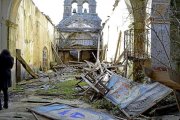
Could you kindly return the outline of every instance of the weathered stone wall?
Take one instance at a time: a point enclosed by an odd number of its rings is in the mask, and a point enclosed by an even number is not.
[[[54,31],[55,31],[54,26],[49,19],[49,18],[39,11],[39,10],[34,4],[31,0],[22,0],[22,1],[19,7],[17,18],[16,17],[17,29],[16,36],[14,36],[16,41],[15,40],[16,49],[20,49],[21,50],[21,54],[22,56],[25,60],[33,69],[38,70],[41,68],[43,68],[48,69],[50,66],[50,62],[53,61],[51,45],[51,42],[53,42],[55,34]],[[47,61],[47,62],[48,63],[43,65],[43,50],[44,50],[47,49],[47,52],[45,56],[44,54],[44,60]]]

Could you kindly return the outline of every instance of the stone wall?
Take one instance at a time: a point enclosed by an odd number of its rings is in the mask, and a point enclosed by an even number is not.
[[[49,69],[50,65],[50,62],[53,61],[52,51],[51,46],[51,42],[55,41],[54,40],[55,33],[55,28],[54,26],[47,16],[40,12],[39,10],[34,4],[31,0],[22,0],[18,10],[18,14],[16,20],[17,25],[16,34],[17,35],[13,36],[15,34],[12,34],[12,38],[13,37],[15,37],[15,41],[16,49],[20,49],[21,50],[21,54],[22,56],[28,64],[29,65],[36,71],[40,69]],[[44,56],[43,53],[43,49],[44,51]],[[44,60],[44,64],[43,62]]]

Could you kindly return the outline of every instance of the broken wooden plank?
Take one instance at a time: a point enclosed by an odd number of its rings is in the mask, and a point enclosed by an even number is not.
[[[37,120],[39,120],[35,113],[32,111],[31,112],[36,119]]]
[[[21,82],[21,64],[16,58],[16,83]],[[16,54],[20,54],[19,55],[21,54],[21,50],[20,49],[16,49]]]
[[[116,65],[122,58],[123,58],[125,54],[125,50],[124,50],[115,62]],[[122,61],[122,63],[123,63],[123,62]]]
[[[37,79],[38,77],[38,75],[33,72],[33,71],[25,61],[21,56],[21,55],[17,53],[16,55],[16,59],[21,63],[26,70],[33,78]]]
[[[85,62],[72,61],[67,62],[73,64],[84,64]]]
[[[121,48],[121,33],[122,35],[121,31],[120,31],[118,39],[118,41],[115,54],[114,62],[115,64],[117,62],[116,58],[117,59],[119,49]],[[118,60],[119,60],[119,59],[118,58]]]
[[[153,80],[163,84],[173,89],[174,91],[174,95],[175,93],[176,101],[178,106],[179,112],[180,110],[180,84],[179,80],[180,82],[179,78],[180,80],[179,74],[178,74],[174,71],[169,69],[168,71],[159,71],[148,68],[144,68],[145,74]]]
[[[180,91],[180,84],[172,80],[169,75],[168,71],[158,71],[148,68],[144,68],[145,74],[150,78],[153,80],[163,84],[173,89]]]
[[[113,68],[124,67],[124,65],[120,64],[118,65],[109,66],[106,68],[110,69]]]
[[[55,56],[55,60],[56,60],[58,64],[63,64],[63,63],[56,50],[54,45],[53,44],[52,42],[51,45],[53,52]]]
[[[153,115],[157,113],[158,115],[162,115],[166,114],[171,111],[177,111],[177,104],[175,103],[171,103],[173,104],[164,105],[166,106],[161,106],[156,108],[150,112],[148,113],[151,115]]]
[[[103,84],[102,81],[103,80],[100,76],[98,79],[93,77],[91,74],[89,74],[85,75],[89,77],[87,78],[91,78],[89,79],[93,81],[93,85],[99,90],[102,95],[105,95],[109,90],[106,85]]]
[[[89,86],[95,90],[95,91],[99,93],[100,91],[90,82],[87,78],[86,79],[84,75],[81,75],[82,79],[87,83],[88,83]]]

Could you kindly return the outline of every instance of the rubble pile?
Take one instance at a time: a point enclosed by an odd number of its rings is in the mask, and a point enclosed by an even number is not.
[[[54,71],[50,70],[46,72],[38,72],[39,79],[33,82],[26,85],[26,89],[41,89],[43,93],[38,93],[38,95],[59,97],[60,98],[64,98],[66,97],[64,93],[56,92],[50,93],[46,92],[51,89],[56,90],[61,90],[55,85],[59,82],[61,83],[69,80],[73,81],[76,80],[76,84],[74,89],[79,92],[75,93],[70,96],[75,96],[79,97],[79,96],[88,98],[91,101],[102,100],[102,99],[112,104],[112,107],[117,107],[119,112],[119,116],[116,111],[117,118],[121,119],[140,119],[138,118],[147,119],[155,119],[157,116],[170,114],[171,115],[178,115],[178,107],[176,100],[177,100],[174,94],[172,89],[158,82],[138,83],[124,77],[123,76],[123,71],[122,74],[118,74],[114,67],[108,63],[98,61],[94,63],[87,61],[83,62],[72,62],[68,64],[64,65],[52,66],[53,70]],[[86,86],[82,85],[82,83],[86,83]]]
[[[116,106],[118,106],[120,111],[124,113],[128,119],[136,118],[137,117],[142,115],[143,113],[150,116],[150,114],[157,113],[156,111],[163,111],[163,109],[171,108],[175,107],[174,111],[178,111],[176,102],[174,97],[171,98],[173,99],[167,100],[167,96],[173,96],[172,91],[173,90],[169,88],[164,85],[157,82],[145,83],[143,84],[134,82],[116,73],[111,71],[105,63],[96,62],[95,64],[88,61],[86,61],[88,67],[83,68],[83,72],[80,77],[79,82],[76,86],[80,88],[84,91],[80,94],[85,96],[89,95],[89,99],[92,100],[97,100],[95,99],[104,97],[104,98],[109,101]],[[87,83],[89,87],[87,88],[83,88],[79,83],[83,82],[83,81]],[[150,109],[152,110],[150,111],[146,111]],[[173,102],[168,102],[171,101]]]

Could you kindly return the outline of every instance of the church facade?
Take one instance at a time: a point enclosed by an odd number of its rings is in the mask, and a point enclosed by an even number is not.
[[[63,18],[57,26],[57,28],[60,34],[56,41],[59,53],[59,56],[62,58],[63,62],[74,61],[80,61],[87,60],[94,61],[97,54],[98,44],[100,47],[101,42],[100,40],[101,24],[101,20],[98,16],[96,12],[96,1],[94,0],[65,0],[64,3],[64,9]]]

